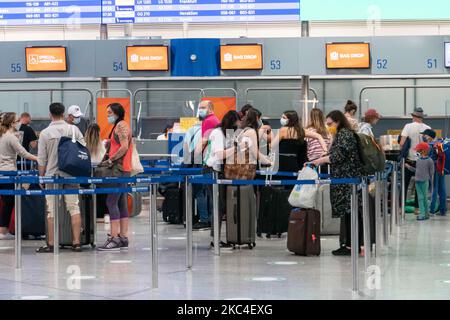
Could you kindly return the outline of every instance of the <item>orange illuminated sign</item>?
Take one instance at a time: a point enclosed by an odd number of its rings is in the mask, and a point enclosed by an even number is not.
[[[221,70],[259,70],[263,69],[262,45],[257,44],[255,45],[225,45],[221,46],[220,50],[221,60]]]
[[[67,66],[66,47],[29,47],[25,49],[26,57],[26,64],[27,72],[67,72]]]
[[[366,69],[370,68],[370,44],[366,43],[332,43],[326,45],[326,52],[327,56],[326,60],[327,68],[330,69]]]
[[[127,46],[127,61],[128,71],[168,71],[169,69],[168,46]]]

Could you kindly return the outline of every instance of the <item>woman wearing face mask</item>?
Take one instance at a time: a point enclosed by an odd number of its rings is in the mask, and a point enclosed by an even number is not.
[[[345,115],[340,111],[336,110],[328,114],[326,118],[326,122],[331,132],[336,132],[328,156],[313,161],[312,164],[319,166],[327,163],[331,163],[331,178],[358,178],[362,176],[362,163],[360,159],[358,145],[355,134]],[[351,200],[352,186],[348,185],[331,185],[330,190],[330,196],[332,208],[332,214],[333,218],[339,218],[343,217],[345,222],[345,234],[340,235],[346,239],[346,245],[332,252],[335,255],[351,255]],[[362,220],[360,214],[359,231],[359,239],[361,244],[363,239],[362,232]],[[340,231],[344,233],[344,229]]]
[[[226,113],[218,127],[212,131],[209,137],[208,145],[206,150],[205,161],[206,165],[212,168],[218,175],[218,179],[224,179],[223,166],[226,159],[234,155],[234,150],[233,143],[235,135],[241,123],[239,115],[236,111],[230,111]],[[226,185],[219,185],[219,211],[221,216],[226,216]],[[225,242],[220,242],[221,247],[232,247]],[[211,241],[211,247],[213,244]]]
[[[278,150],[279,154],[279,162],[278,171],[297,172],[303,168],[305,162],[307,162],[307,144],[305,138],[317,139],[325,152],[327,152],[328,148],[324,139],[320,134],[309,131],[305,131],[302,126],[298,115],[296,111],[285,111],[280,120],[282,126],[277,136],[272,139],[272,150]]]
[[[17,155],[23,158],[33,161],[37,161],[37,157],[27,152],[23,147],[14,133],[19,130],[21,124],[15,113],[7,112],[2,115],[0,122],[0,148],[1,152],[0,159],[0,176],[2,171],[17,171]],[[0,214],[0,240],[14,239],[14,236],[8,233],[8,227],[10,223],[11,216],[14,206],[15,196],[6,196],[1,196],[2,204]],[[0,184],[0,189],[5,190],[14,190],[14,184]]]
[[[125,116],[125,111],[122,105],[118,103],[112,103],[107,108],[108,122],[114,126],[109,136],[108,159],[102,163],[102,165],[112,167],[116,166],[117,170],[112,170],[120,177],[129,177],[131,170],[132,146],[132,140],[131,129],[128,123],[124,120]],[[123,249],[128,249],[128,218],[127,197],[126,193],[121,194],[116,193],[112,194],[108,194],[106,200],[111,222],[111,233],[104,245],[99,247],[98,250],[103,251],[117,251]],[[127,184],[120,184],[116,187],[125,188]]]

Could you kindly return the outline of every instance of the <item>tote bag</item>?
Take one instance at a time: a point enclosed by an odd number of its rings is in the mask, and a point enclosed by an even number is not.
[[[131,166],[132,164],[131,172],[130,176],[135,176],[144,172],[144,169],[141,163],[139,155],[135,143],[132,143],[132,161]]]
[[[88,149],[75,139],[75,126],[71,126],[72,128],[72,137],[61,137],[60,141],[58,145],[58,169],[63,172],[75,177],[91,177],[91,159],[90,154]]]
[[[313,185],[295,185],[288,199],[289,204],[294,207],[308,209],[315,208],[315,201],[318,189],[318,184]],[[304,167],[300,172],[297,180],[318,180],[319,177],[317,171],[309,167]]]

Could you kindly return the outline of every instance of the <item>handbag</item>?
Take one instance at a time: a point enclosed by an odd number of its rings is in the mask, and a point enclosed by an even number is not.
[[[132,143],[132,152],[131,171],[130,176],[135,176],[144,172],[144,169],[140,160],[140,159],[135,143]]]
[[[78,141],[76,140],[75,135],[75,126],[71,126],[72,128],[72,137],[61,137],[58,146],[58,169],[63,172],[75,177],[91,177],[91,159],[90,155],[89,150]]]
[[[121,177],[123,176],[123,172],[121,163],[119,161],[115,161],[110,165],[100,165],[94,169],[94,177],[100,178],[117,177]],[[99,184],[98,187],[103,188],[110,188],[117,187],[117,183],[115,184]]]
[[[226,179],[237,180],[253,180],[256,175],[257,164],[250,164],[250,152],[248,147],[246,146],[244,154],[244,163],[238,163],[238,143],[241,137],[247,130],[246,128],[234,141],[234,147],[233,160],[231,164],[226,163],[224,166],[224,174]]]
[[[311,209],[315,207],[315,201],[318,189],[318,184],[312,185],[295,185],[288,199],[289,204],[294,207],[307,209]],[[309,167],[304,167],[300,172],[297,180],[318,180],[319,177],[317,171]]]

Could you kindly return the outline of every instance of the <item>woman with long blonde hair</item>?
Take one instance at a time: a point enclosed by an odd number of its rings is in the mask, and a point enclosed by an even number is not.
[[[103,143],[100,139],[100,128],[97,123],[92,123],[87,129],[85,136],[86,146],[90,152],[91,158],[91,162],[94,167],[101,163],[106,153],[106,149]]]
[[[331,142],[331,136],[325,124],[325,119],[323,113],[320,109],[315,108],[310,111],[309,123],[306,130],[311,133],[315,133],[320,135],[326,143],[327,148],[325,151],[319,139],[313,138],[306,138],[308,149],[307,153],[308,161],[312,161],[321,157],[326,153],[330,146]]]

